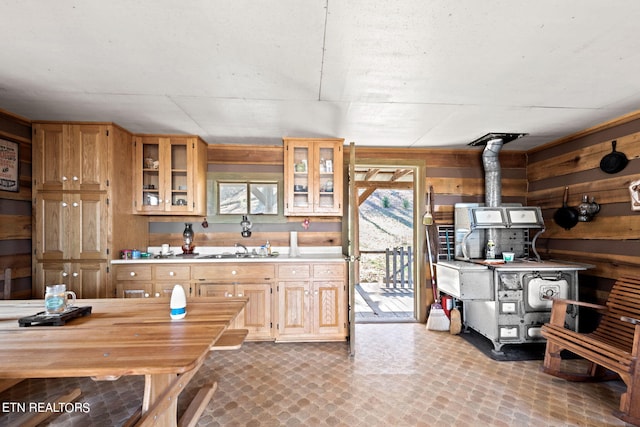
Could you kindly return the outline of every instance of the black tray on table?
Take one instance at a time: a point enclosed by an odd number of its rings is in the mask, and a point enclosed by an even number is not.
[[[19,325],[21,327],[36,326],[63,326],[68,321],[78,317],[82,317],[90,314],[92,307],[90,306],[86,306],[82,307],[73,307],[60,314],[50,315],[43,311],[31,316],[28,316],[18,319]]]

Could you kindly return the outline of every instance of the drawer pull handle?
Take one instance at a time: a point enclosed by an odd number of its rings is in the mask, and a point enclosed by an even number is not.
[[[175,276],[175,274],[172,270],[171,272],[169,272],[170,277],[171,276]]]
[[[240,293],[239,292],[238,297],[243,297],[243,295],[244,294]]]
[[[155,297],[160,297],[160,293],[158,292],[156,292],[155,295]]]
[[[234,275],[238,274],[237,273],[237,271],[236,270],[232,270],[231,274]]]
[[[130,276],[132,277],[136,276],[136,273],[132,271],[131,273],[130,271]]]

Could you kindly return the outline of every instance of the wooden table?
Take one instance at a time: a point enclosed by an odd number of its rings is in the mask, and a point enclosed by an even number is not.
[[[145,375],[145,387],[142,407],[135,425],[177,426],[177,397],[203,363],[212,345],[216,342],[246,304],[247,298],[188,298],[186,318],[172,321],[169,315],[169,302],[165,299],[106,299],[78,300],[76,306],[92,306],[92,313],[88,316],[74,319],[63,326],[41,326],[19,327],[18,318],[35,314],[43,310],[43,300],[14,301],[0,301],[0,379],[80,377],[86,376],[98,380],[113,380],[125,375]]]

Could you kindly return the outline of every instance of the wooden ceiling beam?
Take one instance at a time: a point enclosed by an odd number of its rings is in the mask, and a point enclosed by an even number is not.
[[[397,169],[393,174],[391,178],[391,181],[396,181],[404,176],[405,176],[411,173],[412,171],[409,169]]]
[[[378,168],[372,168],[367,171],[364,178],[365,181],[369,181],[373,179],[378,173],[381,170]]]
[[[409,189],[413,188],[413,182],[409,181],[356,181],[355,186],[358,188],[367,188],[374,187],[372,188],[397,189]]]
[[[359,206],[366,201],[367,198],[375,191],[377,187],[373,186],[372,187],[368,187],[358,198],[358,204]]]

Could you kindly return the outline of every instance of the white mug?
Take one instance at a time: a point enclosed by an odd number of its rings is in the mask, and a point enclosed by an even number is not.
[[[56,285],[46,286],[45,301],[45,308],[46,314],[60,314],[74,306],[76,299],[76,294],[72,291],[66,291],[66,284],[58,284]]]
[[[161,254],[166,255],[170,252],[170,245],[168,244],[162,244],[161,247]]]

